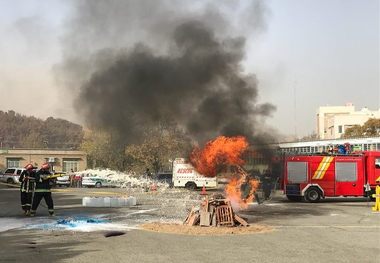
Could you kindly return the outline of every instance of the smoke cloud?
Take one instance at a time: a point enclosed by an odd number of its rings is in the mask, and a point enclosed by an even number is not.
[[[161,123],[169,121],[184,129],[195,140],[202,142],[220,135],[230,136],[237,135],[247,136],[252,143],[262,131],[260,121],[271,114],[275,109],[274,105],[258,103],[258,82],[254,74],[245,74],[241,65],[244,58],[245,39],[231,32],[244,33],[234,30],[233,23],[224,18],[223,8],[217,8],[209,4],[201,7],[194,5],[180,8],[180,1],[136,1],[112,1],[106,5],[101,1],[81,1],[69,25],[72,30],[66,39],[66,59],[57,69],[66,84],[70,84],[74,95],[76,108],[90,126],[110,130],[121,136],[126,143],[134,143],[139,141],[145,129],[157,126]],[[253,5],[243,11],[247,20],[246,10],[253,10],[250,24],[252,32],[261,32],[265,27],[265,5],[260,1],[254,1]],[[74,36],[79,36],[76,42]]]

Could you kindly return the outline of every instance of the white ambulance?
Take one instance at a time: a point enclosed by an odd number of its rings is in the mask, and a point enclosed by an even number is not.
[[[217,188],[217,181],[216,177],[206,177],[198,173],[195,169],[186,159],[182,158],[176,158],[173,162],[173,181],[174,187],[184,187],[188,189],[194,189],[205,186],[207,188]]]

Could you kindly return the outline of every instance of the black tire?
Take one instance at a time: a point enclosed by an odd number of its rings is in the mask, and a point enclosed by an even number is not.
[[[6,182],[9,184],[14,184],[14,182],[12,178],[8,178]]]
[[[101,182],[96,182],[95,187],[98,188],[102,187],[102,186]]]
[[[195,190],[197,187],[195,183],[193,182],[188,182],[185,184],[185,188],[189,190]]]
[[[320,201],[320,200],[322,196],[321,192],[318,188],[312,187],[311,187],[305,192],[305,196],[304,197],[307,202],[315,203]]]
[[[287,197],[289,201],[298,202],[302,201],[302,196],[295,196],[287,195]]]

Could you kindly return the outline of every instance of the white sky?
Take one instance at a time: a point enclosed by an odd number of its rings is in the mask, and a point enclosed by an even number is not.
[[[284,134],[301,136],[313,133],[316,121],[315,114],[318,106],[331,105],[343,105],[347,102],[351,102],[359,108],[366,106],[374,111],[380,108],[380,46],[380,5],[378,0],[273,0],[266,2],[270,11],[266,31],[258,35],[247,35],[247,55],[244,63],[245,71],[255,73],[260,81],[259,92],[261,102],[270,102],[277,106],[277,110],[267,122]],[[70,100],[63,97],[57,85],[52,67],[61,62],[61,39],[64,33],[65,20],[72,10],[71,1],[47,0],[0,0],[0,110],[13,110],[25,114],[45,118],[49,116],[66,118],[73,121],[77,120],[72,108]]]

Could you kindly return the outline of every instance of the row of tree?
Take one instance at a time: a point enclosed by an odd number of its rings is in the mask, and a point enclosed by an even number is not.
[[[345,132],[342,137],[345,138],[363,137],[364,136],[368,137],[373,136],[380,136],[380,119],[377,119],[373,118],[371,119],[370,119],[362,125],[355,125],[345,130]]]
[[[185,132],[172,124],[161,124],[154,128],[147,128],[144,133],[140,142],[136,143],[125,142],[122,135],[113,134],[112,130],[102,131],[97,129],[93,129],[84,131],[81,126],[62,119],[57,119],[50,117],[45,120],[18,114],[13,111],[4,112],[0,111],[0,143],[2,148],[34,148],[67,149],[81,149],[87,153],[89,167],[101,167],[124,171],[128,170],[140,173],[144,171],[148,168],[155,172],[165,170],[169,170],[174,158],[188,156],[192,148],[192,142],[190,138],[186,136]],[[348,138],[366,136],[380,136],[380,119],[370,119],[363,126],[357,125],[345,130],[343,137]]]
[[[152,129],[146,129],[143,139],[140,143],[129,144],[120,139],[120,137],[109,132],[91,130],[86,132],[84,138],[82,146],[82,150],[86,151],[88,155],[88,165],[92,167],[101,167],[115,169],[124,171],[128,170],[140,173],[144,172],[147,168],[156,173],[159,171],[171,170],[172,161],[177,157],[183,157],[188,155],[192,148],[191,140],[186,136],[184,132],[179,129],[172,127],[161,127],[163,126]]]
[[[3,148],[30,148],[73,149],[79,149],[83,140],[83,136],[84,134],[82,126],[62,119],[57,119],[50,117],[45,120],[19,114],[13,111],[4,112],[0,110],[0,146]]]

